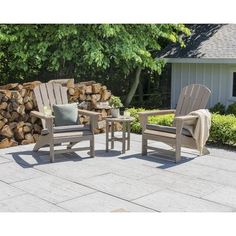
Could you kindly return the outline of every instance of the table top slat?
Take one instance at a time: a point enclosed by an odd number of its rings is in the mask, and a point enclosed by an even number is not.
[[[121,116],[117,118],[109,117],[109,116],[105,118],[107,120],[105,121],[119,122],[130,122],[134,121],[134,118],[132,117],[125,118],[124,116]]]

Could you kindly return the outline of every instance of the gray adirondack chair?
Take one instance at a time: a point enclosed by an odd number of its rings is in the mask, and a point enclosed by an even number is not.
[[[67,88],[59,84],[55,83],[49,83],[45,84],[41,84],[35,88],[34,87],[34,92],[38,107],[39,111],[32,111],[30,115],[40,118],[42,121],[43,129],[39,138],[34,147],[33,151],[38,151],[42,147],[50,145],[50,161],[53,162],[54,160],[54,155],[58,153],[62,153],[78,151],[85,150],[90,150],[90,156],[94,157],[95,154],[94,149],[94,130],[98,117],[99,113],[94,112],[85,110],[78,109],[79,114],[85,115],[90,117],[90,125],[85,125],[77,124],[79,125],[59,126],[54,126],[54,116],[48,116],[44,114],[44,106],[48,106],[52,108],[53,104],[68,104],[67,93]],[[79,142],[86,140],[90,140],[90,147],[73,148],[74,145]],[[54,150],[54,146],[63,143],[69,143],[66,149],[60,150]]]
[[[139,116],[142,128],[142,154],[147,156],[147,149],[153,150],[159,152],[159,153],[169,157],[173,156],[173,152],[168,150],[164,150],[159,148],[153,147],[148,145],[148,140],[152,140],[159,141],[163,142],[175,148],[175,154],[174,158],[175,162],[181,161],[181,147],[185,147],[193,149],[197,149],[196,141],[193,138],[191,134],[188,130],[183,128],[184,125],[195,125],[198,117],[194,116],[186,115],[193,111],[200,109],[205,109],[209,99],[211,92],[208,88],[202,85],[197,84],[193,84],[183,88],[180,95],[177,105],[176,110],[167,110],[140,112]],[[175,114],[174,122],[172,127],[163,126],[159,125],[148,124],[148,117],[156,115],[164,115],[166,114]],[[205,146],[203,150],[203,155],[209,153]]]

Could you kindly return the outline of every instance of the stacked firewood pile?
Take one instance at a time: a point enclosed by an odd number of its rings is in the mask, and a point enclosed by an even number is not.
[[[15,83],[8,84],[0,87],[0,148],[4,148],[24,144],[28,144],[36,142],[41,132],[42,128],[41,120],[37,118],[30,116],[30,111],[34,110],[38,110],[33,90],[35,86],[37,86],[42,82],[38,81],[21,84]],[[110,108],[108,105],[108,100],[110,99],[111,93],[107,88],[107,87],[93,81],[84,82],[75,84],[73,79],[69,79],[65,80],[61,80],[49,81],[60,83],[68,88],[68,98],[69,102],[77,102],[82,109],[97,111],[101,114],[99,118],[98,127],[95,132],[97,133],[104,132],[105,126],[104,117],[110,114]],[[87,123],[89,118],[81,116],[80,119],[82,123]]]

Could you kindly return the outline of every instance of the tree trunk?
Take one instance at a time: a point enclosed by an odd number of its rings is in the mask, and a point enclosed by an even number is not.
[[[138,88],[139,96],[139,105],[143,106],[143,101],[144,103],[143,98],[143,89],[142,80],[140,80]]]
[[[138,67],[136,71],[135,79],[133,83],[132,84],[131,88],[128,94],[125,102],[125,106],[129,106],[129,104],[130,104],[137,89],[140,81],[141,69],[142,71],[141,67]]]

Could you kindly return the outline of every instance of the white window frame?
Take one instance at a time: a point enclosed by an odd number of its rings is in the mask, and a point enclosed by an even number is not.
[[[230,96],[228,100],[234,102],[236,101],[236,96],[233,96],[233,74],[236,73],[236,68],[235,68],[231,70],[230,77],[230,84],[229,82],[230,88],[229,89],[230,91],[229,92]]]
[[[236,98],[236,94],[234,97],[233,94],[233,83],[234,77],[234,73],[236,73],[236,72],[235,70],[232,74],[231,82],[232,80],[231,84],[232,83],[231,91],[232,95],[230,95],[234,98]],[[235,80],[235,82],[236,82],[236,81]]]

